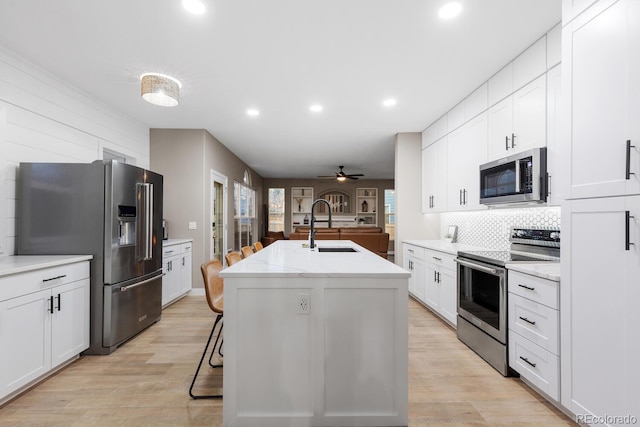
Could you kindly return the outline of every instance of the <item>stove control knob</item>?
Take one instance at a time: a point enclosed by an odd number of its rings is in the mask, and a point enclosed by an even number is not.
[[[560,238],[560,232],[551,232],[549,236],[552,240],[559,240]]]

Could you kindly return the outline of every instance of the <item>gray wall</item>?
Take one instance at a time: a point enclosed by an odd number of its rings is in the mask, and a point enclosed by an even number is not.
[[[256,205],[258,217],[257,233],[259,237],[262,227],[261,211],[263,188],[263,179],[219,141],[205,130],[197,129],[150,129],[150,168],[164,176],[164,217],[169,223],[169,238],[193,238],[193,286],[198,289],[204,286],[199,266],[208,260],[211,249],[210,227],[211,217],[210,207],[211,169],[228,177],[227,206],[227,247],[232,246],[234,229],[233,214],[233,181],[243,182],[244,171],[248,169],[252,181],[251,186],[256,192]],[[188,222],[197,222],[197,230],[188,230]]]
[[[440,214],[422,214],[422,180],[421,133],[397,133],[395,144],[395,172],[396,194],[396,243],[395,264],[402,265],[402,245],[403,240],[424,239],[439,239]]]

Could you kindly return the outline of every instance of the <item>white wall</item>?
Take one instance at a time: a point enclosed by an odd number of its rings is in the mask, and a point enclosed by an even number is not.
[[[15,254],[16,190],[16,172],[20,162],[89,162],[102,158],[103,147],[136,159],[135,163],[142,167],[149,167],[149,128],[127,117],[43,70],[27,62],[14,53],[0,47],[0,256]]]
[[[403,240],[420,239],[439,239],[440,219],[439,214],[422,214],[422,206],[421,202],[422,192],[421,184],[422,180],[422,136],[420,132],[414,133],[397,133],[395,144],[395,179],[396,201],[396,220],[395,263],[402,266],[402,244]]]

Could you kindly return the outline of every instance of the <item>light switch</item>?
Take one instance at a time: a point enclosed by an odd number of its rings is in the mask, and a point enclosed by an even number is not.
[[[190,221],[188,225],[188,228],[191,230],[196,230],[197,228],[196,226],[196,222],[192,222]]]

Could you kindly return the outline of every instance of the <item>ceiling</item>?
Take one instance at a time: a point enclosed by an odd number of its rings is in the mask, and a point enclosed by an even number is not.
[[[437,15],[443,0],[205,0],[207,13],[193,16],[181,8],[181,0],[119,0],[97,1],[63,0],[0,0],[0,44],[150,128],[205,128],[264,178],[307,178],[331,174],[344,164],[346,173],[363,173],[368,178],[394,178],[394,137],[397,132],[420,132],[561,20],[561,0],[457,0],[464,5],[462,13],[454,20],[442,21]],[[160,107],[149,104],[140,98],[140,73],[157,72],[171,75],[183,83],[178,107]],[[323,105],[323,111],[315,114],[308,109],[313,102]],[[398,101],[394,107],[383,107],[382,102],[391,97]],[[252,118],[245,113],[250,108],[259,109],[260,115]]]

